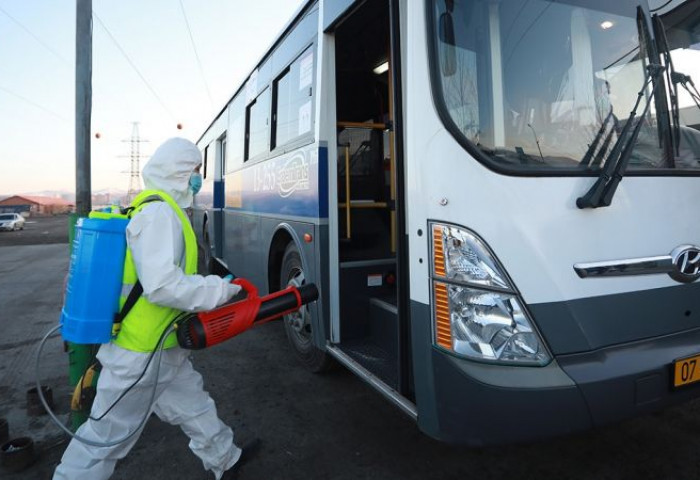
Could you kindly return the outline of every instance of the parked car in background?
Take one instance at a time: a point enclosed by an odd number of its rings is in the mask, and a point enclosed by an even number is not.
[[[24,227],[25,220],[20,214],[14,213],[2,213],[0,216],[0,230],[6,230],[10,231],[15,230],[22,230]]]

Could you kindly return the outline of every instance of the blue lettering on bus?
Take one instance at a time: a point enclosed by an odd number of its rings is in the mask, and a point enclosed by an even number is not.
[[[227,176],[226,207],[242,211],[261,213],[275,213],[283,215],[319,218],[328,218],[328,154],[326,146],[320,148],[300,149],[283,156],[259,162],[245,169]],[[235,175],[241,175],[240,179],[235,179]]]

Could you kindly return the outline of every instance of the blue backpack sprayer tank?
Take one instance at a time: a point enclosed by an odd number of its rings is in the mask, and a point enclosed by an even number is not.
[[[108,343],[111,338],[113,321],[119,306],[126,245],[125,231],[129,221],[126,215],[109,214],[99,218],[80,218],[77,223],[66,288],[65,301],[61,314],[61,332],[64,340],[78,344],[95,344]]]
[[[130,216],[123,212],[99,212],[91,212],[89,218],[80,219],[77,224],[60,324],[49,331],[40,342],[36,358],[36,382],[40,400],[52,419],[65,433],[87,444],[106,447],[124,442],[141,429],[149,415],[151,406],[145,410],[142,422],[134,431],[117,440],[105,443],[92,441],[79,437],[64,426],[51,410],[42,394],[39,378],[41,352],[49,336],[60,328],[64,340],[78,344],[95,344],[108,343],[113,337],[113,326],[116,318],[125,318],[129,307],[125,305],[120,312],[119,306],[126,249],[126,229]],[[221,306],[211,311],[195,313],[184,313],[177,317],[162,334],[155,350],[151,353],[143,373],[149,366],[154,355],[158,353],[155,377],[158,377],[163,343],[170,333],[175,331],[179,346],[186,349],[201,349],[215,345],[235,336],[257,325],[271,321],[298,310],[304,305],[318,299],[318,290],[312,282],[299,287],[289,286],[283,290],[260,297],[255,287],[245,279],[237,278],[232,281],[241,286],[246,295],[244,299]],[[117,404],[121,397],[98,418],[89,417],[97,422]],[[157,382],[154,382],[150,404],[154,402]]]

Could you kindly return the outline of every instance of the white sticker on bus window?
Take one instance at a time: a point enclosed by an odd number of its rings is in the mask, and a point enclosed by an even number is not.
[[[312,85],[313,67],[313,52],[310,52],[307,56],[300,60],[300,66],[299,90],[301,90],[308,86]]]
[[[246,85],[246,104],[250,103],[250,102],[256,98],[258,86],[257,85],[258,70],[256,69],[251,75]]]
[[[371,274],[367,276],[367,286],[370,287],[381,286],[383,282],[383,276],[380,274]]]
[[[298,135],[301,135],[311,130],[311,100],[299,107],[298,118]]]

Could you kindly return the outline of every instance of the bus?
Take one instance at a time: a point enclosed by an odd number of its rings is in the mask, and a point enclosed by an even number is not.
[[[422,432],[443,442],[478,446],[528,441],[579,432],[700,397],[700,224],[695,217],[700,200],[700,98],[693,82],[700,83],[700,9],[698,0],[312,0],[304,3],[197,142],[203,156],[204,187],[195,200],[194,224],[207,262],[220,262],[237,275],[250,279],[263,293],[312,281],[320,290],[320,300],[281,322],[294,352],[304,366],[317,373],[339,364],[348,368],[415,421]]]

